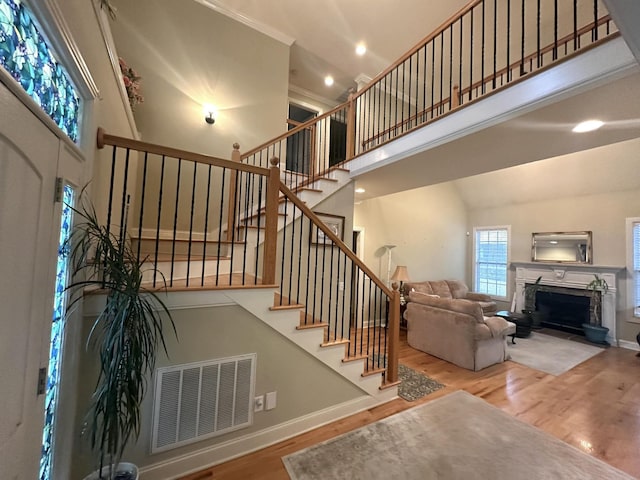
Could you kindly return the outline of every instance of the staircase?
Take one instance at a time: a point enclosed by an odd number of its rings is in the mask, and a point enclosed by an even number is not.
[[[399,292],[389,289],[311,210],[351,182],[349,168],[372,151],[395,141],[526,77],[530,77],[556,63],[617,36],[616,27],[595,0],[562,3],[561,8],[546,10],[539,2],[530,8],[497,10],[497,3],[474,0],[343,104],[242,155],[235,145],[230,161],[98,133],[98,145],[112,147],[112,178],[105,223],[115,235],[128,235],[139,256],[145,258],[150,268],[144,279],[152,288],[167,287],[174,290],[224,289],[231,299],[369,394],[383,401],[396,395],[399,315]],[[347,128],[331,129],[338,123]]]

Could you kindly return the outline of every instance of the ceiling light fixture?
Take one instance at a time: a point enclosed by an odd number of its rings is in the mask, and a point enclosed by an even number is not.
[[[203,111],[205,116],[205,120],[208,124],[212,125],[215,123],[216,119],[217,110],[213,105],[209,104],[204,104],[203,107]]]
[[[598,129],[604,125],[604,122],[599,120],[593,119],[591,120],[583,121],[575,126],[572,131],[576,133],[581,133],[593,131]]]
[[[334,83],[334,80],[332,76],[331,75],[327,75],[324,80],[324,82],[327,87],[331,87]]]
[[[366,53],[367,49],[365,44],[363,43],[359,43],[356,47],[355,52],[358,56],[362,56]]]
[[[355,189],[355,193],[365,193],[365,189],[361,187]]]

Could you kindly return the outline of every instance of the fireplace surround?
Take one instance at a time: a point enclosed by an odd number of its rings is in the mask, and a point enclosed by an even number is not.
[[[545,264],[522,262],[513,262],[510,267],[515,268],[516,284],[516,311],[519,312],[525,308],[524,289],[526,285],[535,283],[537,278],[541,277],[540,286],[536,295],[537,301],[542,303],[536,306],[547,313],[553,310],[555,314],[549,319],[549,323],[566,327],[575,331],[582,331],[581,324],[588,323],[593,317],[593,294],[602,295],[602,326],[609,328],[607,342],[617,346],[616,319],[617,274],[622,271],[625,267],[618,267],[587,265]],[[609,287],[607,294],[587,290],[587,286],[594,278],[595,274],[605,279]],[[566,298],[552,298],[555,296],[566,296]],[[559,306],[553,303],[565,305]]]

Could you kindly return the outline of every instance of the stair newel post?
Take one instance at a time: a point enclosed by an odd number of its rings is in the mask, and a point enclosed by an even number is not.
[[[264,250],[262,284],[275,284],[276,267],[278,223],[278,204],[280,180],[279,157],[271,157],[270,162],[269,177],[266,198],[266,213]]]
[[[385,376],[385,383],[392,383],[398,381],[398,368],[399,346],[400,304],[400,296],[397,283],[392,283],[392,295],[389,300],[390,304],[389,312],[387,322],[388,345],[387,368]]]
[[[229,194],[228,211],[227,222],[228,226],[227,231],[227,236],[226,240],[229,242],[233,242],[235,235],[234,235],[236,227],[236,207],[237,193],[236,189],[237,185],[237,180],[238,170],[231,170],[229,178]],[[240,146],[238,143],[233,143],[233,150],[231,156],[231,161],[241,163],[241,155],[239,150]]]
[[[352,88],[348,97],[347,116],[347,128],[346,151],[346,159],[349,160],[355,156],[355,145],[356,123],[356,112],[355,97],[355,93]]]
[[[454,85],[452,89],[451,99],[451,103],[450,108],[452,109],[456,108],[460,106],[460,89],[458,85]]]

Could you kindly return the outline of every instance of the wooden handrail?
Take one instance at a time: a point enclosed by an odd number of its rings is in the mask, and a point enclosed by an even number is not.
[[[105,133],[104,128],[98,128],[97,137],[97,148],[101,149],[108,145],[135,150],[163,156],[192,161],[198,163],[247,172],[265,176],[269,176],[269,169],[261,167],[239,163],[211,156],[145,142],[112,135]]]
[[[578,29],[574,37],[574,33],[569,34],[546,46],[535,52],[524,57],[503,68],[463,89],[459,93],[461,98],[470,91],[480,87],[484,84],[488,83],[507,73],[508,71],[513,70],[534,60],[539,56],[552,52],[554,49],[566,44],[611,20],[610,14],[602,17],[596,22],[592,22],[586,26]],[[598,44],[604,41],[608,41],[620,35],[620,32],[614,32],[591,44],[590,46]],[[585,49],[580,49],[581,52]]]
[[[323,231],[326,237],[333,241],[336,246],[356,265],[368,276],[372,279],[375,284],[389,297],[392,297],[393,293],[391,289],[386,286],[352,251],[339,237],[330,230],[304,202],[287,187],[284,183],[280,182],[279,189],[288,200],[292,202],[305,216],[309,218],[316,227]]]
[[[456,89],[457,85],[453,85],[454,95],[446,98],[400,122],[393,125],[383,131],[376,134],[366,139],[362,140],[361,144],[363,148],[368,144],[413,121],[420,116],[427,114],[447,104],[451,101],[453,106],[456,107],[460,105],[460,100],[471,91],[480,87],[497,79],[501,76],[534,60],[539,56],[552,52],[555,48],[559,48],[575,39],[604,24],[611,20],[610,15],[607,15],[600,18],[597,22],[593,22],[579,29],[575,35],[572,33],[567,35],[533,53],[528,55],[497,71],[475,82],[470,86],[457,90],[456,96]],[[615,32],[592,44],[593,46],[604,41],[608,41],[620,35],[619,32]]]
[[[472,0],[472,1],[452,15],[446,20],[435,30],[424,38],[391,65],[384,70],[371,80],[368,85],[356,93],[356,98],[358,98],[371,88],[392,71],[399,66],[406,60],[422,48],[429,42],[439,35],[461,17],[476,6],[482,2],[482,0]]]

